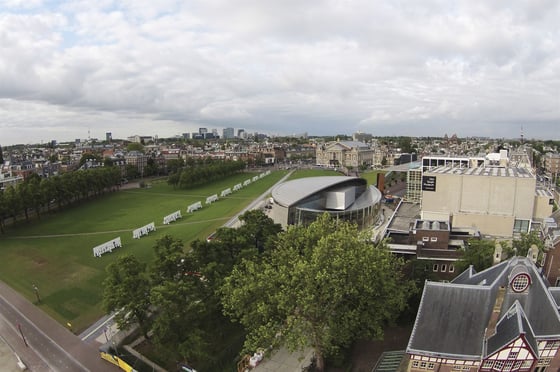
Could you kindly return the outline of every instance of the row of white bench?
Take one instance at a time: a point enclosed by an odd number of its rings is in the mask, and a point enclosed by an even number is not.
[[[104,243],[93,248],[93,251],[94,257],[101,257],[101,255],[107,252],[112,252],[112,250],[117,248],[122,247],[121,238],[119,237]]]
[[[138,239],[145,235],[148,235],[150,231],[151,232],[156,230],[154,222],[151,222],[151,223],[144,226],[140,228],[133,230],[133,237],[134,239]]]
[[[94,257],[99,257],[106,252],[110,252],[114,249],[122,246],[120,237],[107,242],[93,248]],[[148,233],[156,230],[154,222],[151,223],[139,228],[133,230],[133,238],[138,239],[145,235],[150,234]],[[239,183],[233,186],[233,191],[237,191],[250,184],[270,174],[269,170],[250,179],[245,180],[243,184]],[[168,215],[163,218],[163,224],[169,224],[182,217],[180,210],[178,210]],[[202,203],[199,201],[188,206],[187,213],[191,213],[202,208]],[[206,204],[210,204],[220,199],[217,194],[209,196],[206,200]],[[232,187],[221,191],[220,197],[224,197],[232,194]]]

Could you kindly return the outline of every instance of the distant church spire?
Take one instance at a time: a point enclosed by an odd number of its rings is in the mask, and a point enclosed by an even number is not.
[[[521,134],[520,136],[521,144],[525,143],[524,142],[523,126],[521,124]]]

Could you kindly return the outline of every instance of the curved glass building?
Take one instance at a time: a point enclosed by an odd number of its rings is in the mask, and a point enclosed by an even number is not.
[[[365,179],[355,177],[337,176],[303,178],[285,182],[274,188],[272,192],[271,208],[269,210],[269,217],[284,227],[288,225],[308,224],[312,222],[320,215],[327,212],[334,218],[351,222],[357,224],[360,229],[368,228],[377,222],[380,214],[381,192],[373,186],[368,186]]]

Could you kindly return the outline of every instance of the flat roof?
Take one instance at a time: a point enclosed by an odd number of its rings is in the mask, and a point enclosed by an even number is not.
[[[484,167],[466,168],[462,168],[443,166],[424,171],[424,174],[447,174],[481,176],[506,177],[523,178],[535,178],[535,175],[531,171],[526,168],[520,167]]]

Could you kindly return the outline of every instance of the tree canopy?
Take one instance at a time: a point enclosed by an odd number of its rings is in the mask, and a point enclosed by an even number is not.
[[[248,334],[244,346],[246,353],[264,346],[285,346],[291,350],[310,346],[314,348],[319,370],[324,366],[323,357],[335,354],[341,348],[349,346],[354,340],[364,337],[382,338],[384,326],[393,321],[405,307],[407,299],[414,286],[412,282],[403,279],[402,268],[403,262],[390,253],[385,243],[372,244],[366,234],[358,232],[357,227],[348,223],[335,221],[326,213],[307,227],[301,226],[291,227],[285,232],[279,234],[275,249],[268,254],[245,260],[235,267],[221,289],[222,299],[225,312],[244,326]]]
[[[493,265],[493,257],[495,249],[495,240],[486,240],[472,239],[468,241],[468,245],[463,254],[460,260],[457,261],[455,266],[458,272],[462,272],[472,264],[476,271],[481,271]]]
[[[139,261],[135,256],[129,254],[121,256],[114,262],[107,266],[107,276],[103,283],[104,291],[103,299],[105,312],[116,312],[115,320],[120,329],[128,329],[134,324],[138,324],[147,338],[149,326],[149,310],[150,304],[148,295],[150,288],[149,279],[146,274],[145,265]]]
[[[537,247],[539,251],[539,257],[544,250],[544,243],[534,231],[529,233],[522,233],[518,239],[513,239],[512,244],[513,254],[520,256],[527,257],[529,250],[533,245]]]

